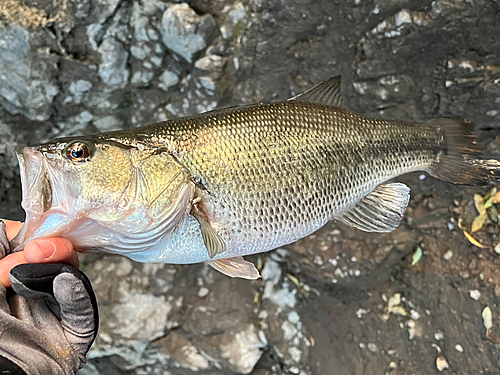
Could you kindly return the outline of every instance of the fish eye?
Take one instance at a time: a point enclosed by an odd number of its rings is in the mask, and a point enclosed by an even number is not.
[[[86,143],[80,142],[75,142],[66,147],[66,157],[73,162],[85,162],[89,160],[90,158],[90,148]]]

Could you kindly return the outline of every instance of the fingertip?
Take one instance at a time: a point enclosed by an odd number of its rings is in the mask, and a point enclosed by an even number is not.
[[[9,278],[9,274],[12,269],[17,265],[27,263],[23,252],[17,252],[19,253],[14,253],[7,256],[0,261],[0,282],[3,286],[7,288],[11,286]]]
[[[30,263],[58,263],[56,262],[68,263],[78,268],[78,257],[71,242],[65,238],[57,237],[52,238],[42,239],[32,241],[27,244],[24,249],[26,261]]]

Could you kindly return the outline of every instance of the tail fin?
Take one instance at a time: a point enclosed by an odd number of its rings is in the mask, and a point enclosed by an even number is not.
[[[481,160],[482,154],[477,142],[473,127],[469,121],[461,119],[437,119],[429,122],[429,124],[436,127],[440,143],[436,160],[429,169],[429,173],[441,180],[457,184],[476,185],[484,185],[500,181],[500,162],[496,160]]]

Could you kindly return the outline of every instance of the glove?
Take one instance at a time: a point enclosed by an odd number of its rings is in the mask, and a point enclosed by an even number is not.
[[[8,374],[37,375],[74,375],[86,363],[86,355],[96,337],[98,326],[98,312],[96,299],[89,280],[81,271],[69,265],[57,263],[53,264],[21,264],[11,270],[9,277],[13,288],[6,289],[0,284],[0,369]],[[10,247],[6,236],[4,223],[0,221],[0,259],[10,253]]]

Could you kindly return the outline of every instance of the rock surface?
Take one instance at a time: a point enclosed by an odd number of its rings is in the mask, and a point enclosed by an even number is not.
[[[207,47],[207,42],[216,25],[215,21],[211,15],[198,16],[194,10],[187,4],[177,4],[169,7],[164,13],[162,19],[162,40],[168,49],[184,58],[190,64],[195,54],[203,50]]]
[[[491,157],[500,158],[500,4],[488,0],[348,1],[270,0],[216,1],[116,0],[18,1],[6,0],[0,3],[0,184],[1,216],[21,220],[19,175],[14,150],[17,145],[35,144],[57,137],[135,127],[180,116],[192,115],[226,105],[237,105],[288,98],[333,75],[342,74],[346,105],[359,113],[376,117],[413,121],[441,117],[466,117],[472,121]],[[203,265],[178,266],[134,263],[122,257],[82,256],[83,267],[94,284],[101,311],[100,334],[80,375],[199,374],[357,374],[432,374],[440,367],[445,374],[498,373],[498,325],[500,286],[498,254],[491,249],[500,242],[498,226],[490,225],[477,237],[491,248],[480,249],[469,244],[456,224],[459,216],[470,225],[475,214],[472,200],[475,193],[485,194],[485,188],[455,187],[415,174],[400,179],[412,188],[412,202],[401,228],[390,234],[366,234],[333,222],[315,234],[277,251],[250,258],[261,267],[263,279],[253,282],[230,279]],[[480,313],[487,304],[493,312],[492,336],[486,337]],[[418,245],[424,250],[420,261],[411,267],[411,255]],[[477,301],[469,296],[472,289],[479,296]]]

